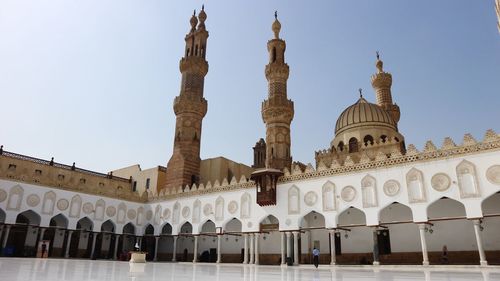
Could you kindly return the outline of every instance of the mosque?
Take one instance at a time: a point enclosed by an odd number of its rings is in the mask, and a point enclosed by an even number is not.
[[[348,264],[421,264],[473,264],[477,265],[500,264],[500,135],[489,129],[480,140],[467,133],[459,143],[447,137],[439,147],[428,140],[420,151],[412,144],[407,145],[402,128],[398,127],[401,111],[391,91],[393,78],[378,55],[371,81],[375,96],[375,104],[360,91],[359,99],[339,114],[329,147],[315,152],[315,165],[292,161],[290,125],[294,117],[294,102],[287,97],[288,65],[285,58],[286,43],[280,36],[281,25],[277,17],[272,25],[273,37],[266,43],[270,61],[265,67],[265,77],[268,82],[268,94],[261,107],[262,118],[266,126],[265,138],[260,139],[253,148],[254,164],[249,166],[221,157],[201,160],[202,122],[209,106],[203,94],[205,76],[209,70],[206,58],[209,34],[205,24],[208,15],[203,9],[189,19],[191,27],[185,38],[185,51],[180,61],[181,89],[173,104],[176,120],[173,154],[166,165],[143,170],[138,164],[107,173],[94,172],[77,167],[14,153],[0,148],[0,242],[2,256],[110,259],[125,260],[127,252],[137,243],[151,261],[176,262],[199,262],[292,265],[312,263],[312,248],[320,249],[320,263],[333,266]],[[500,19],[500,3],[496,0],[496,9]]]

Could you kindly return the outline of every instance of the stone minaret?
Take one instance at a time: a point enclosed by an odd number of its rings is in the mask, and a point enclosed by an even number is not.
[[[376,101],[378,105],[388,112],[397,125],[400,119],[400,111],[399,106],[392,101],[391,87],[392,85],[392,76],[389,72],[384,72],[383,67],[383,61],[380,60],[379,54],[377,51],[377,63],[376,61],[377,73],[371,76],[371,80],[372,86],[376,93]]]
[[[207,101],[203,98],[204,78],[208,71],[208,63],[205,59],[207,39],[209,35],[205,27],[206,14],[203,7],[197,18],[194,13],[190,20],[191,26],[190,32],[186,35],[185,40],[186,44],[184,57],[180,61],[180,71],[182,75],[180,94],[175,98],[173,107],[176,117],[176,123],[173,154],[168,163],[167,168],[165,188],[172,188],[190,186],[194,183],[198,184],[200,173],[200,145],[202,129],[202,121],[207,111]]]
[[[497,18],[498,18],[497,25],[499,31],[500,33],[500,0],[496,0],[495,3]]]
[[[285,53],[286,45],[285,41],[279,38],[279,34],[281,25],[275,12],[275,20],[272,26],[275,38],[267,42],[267,47],[269,54],[269,64],[266,65],[265,74],[268,81],[268,97],[262,104],[262,115],[266,128],[266,167],[273,168],[281,170],[286,167],[290,169],[292,160],[290,148],[291,146],[290,125],[294,115],[294,105],[292,101],[287,98],[287,80],[289,76],[289,67],[285,62]]]

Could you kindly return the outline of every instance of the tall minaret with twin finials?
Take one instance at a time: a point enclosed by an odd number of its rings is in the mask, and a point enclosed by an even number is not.
[[[268,40],[267,47],[269,54],[269,64],[266,65],[265,74],[268,81],[268,98],[263,101],[261,110],[264,123],[266,124],[266,167],[282,170],[284,168],[291,168],[292,159],[290,150],[291,146],[290,125],[294,115],[294,106],[293,102],[287,98],[287,82],[289,75],[289,67],[285,62],[285,56],[286,43],[279,36],[281,25],[277,18],[277,14],[275,11],[275,20],[272,25],[272,29],[274,33],[274,39]]]
[[[191,30],[185,37],[186,44],[184,57],[180,61],[180,71],[182,75],[180,94],[175,98],[173,107],[176,117],[176,122],[173,154],[167,165],[166,179],[165,188],[169,189],[187,185],[191,186],[194,183],[198,184],[200,173],[200,145],[202,129],[202,121],[207,111],[207,102],[203,96],[204,82],[204,78],[208,71],[208,63],[205,59],[208,33],[205,27],[205,21],[207,17],[203,7],[197,18],[195,11],[190,20]]]
[[[396,128],[400,118],[400,111],[399,106],[392,101],[391,87],[392,85],[392,76],[390,73],[383,71],[383,62],[380,58],[378,51],[377,53],[377,60],[376,64],[377,72],[376,74],[372,75],[371,80],[372,86],[376,93],[376,100],[377,104],[385,110],[391,116],[393,120],[396,124]]]

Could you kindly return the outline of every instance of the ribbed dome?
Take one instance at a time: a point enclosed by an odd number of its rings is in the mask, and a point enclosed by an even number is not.
[[[395,123],[387,112],[377,105],[370,103],[361,97],[356,103],[350,106],[341,113],[336,123],[335,133],[336,135],[341,132],[350,128],[365,126],[381,126],[393,128],[395,131],[396,129]]]

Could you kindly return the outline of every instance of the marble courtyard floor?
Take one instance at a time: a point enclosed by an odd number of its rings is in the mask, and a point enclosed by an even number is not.
[[[301,281],[310,280],[317,281],[378,280],[383,281],[410,280],[414,281],[423,280],[462,280],[473,281],[478,280],[487,281],[500,280],[500,267],[450,267],[392,266],[381,266],[377,268],[362,266],[345,266],[331,267],[323,264],[317,269],[309,265],[295,267],[261,266],[234,264],[221,264],[163,263],[129,264],[128,262],[80,260],[49,259],[13,258],[0,258],[0,280],[16,281],[47,280],[53,281],[60,280],[122,280],[195,281]]]

